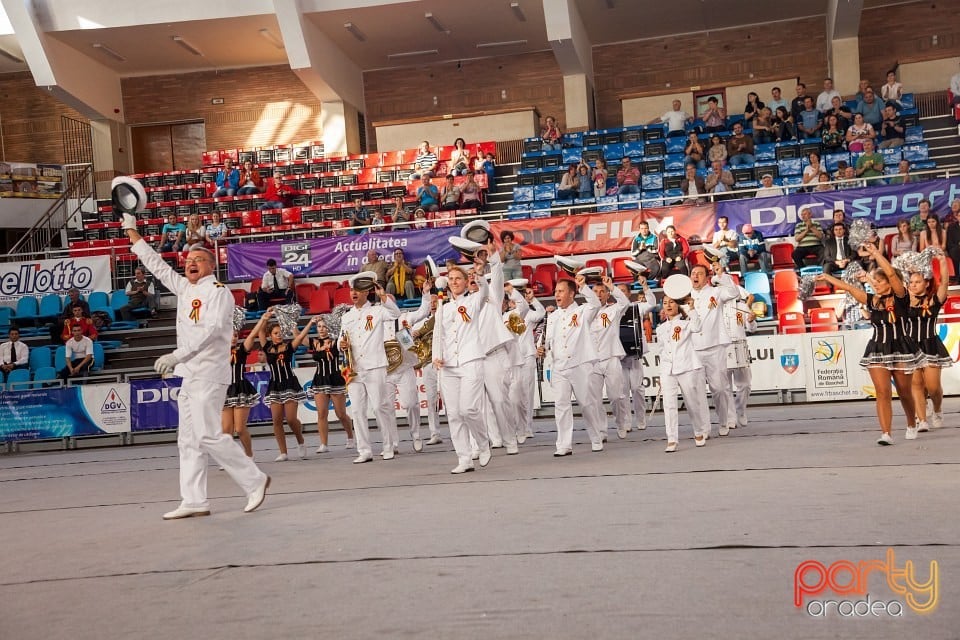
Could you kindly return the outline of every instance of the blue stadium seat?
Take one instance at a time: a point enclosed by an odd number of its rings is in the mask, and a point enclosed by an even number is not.
[[[792,158],[788,159],[783,159],[778,162],[779,171],[781,176],[785,176],[798,175],[802,174],[801,162],[799,158]]]
[[[929,155],[928,146],[924,143],[917,144],[902,145],[903,158],[911,162],[921,162],[929,159]]]
[[[31,372],[27,369],[14,369],[8,373],[6,381],[6,390],[9,391],[26,390],[30,388]]]
[[[624,153],[624,144],[620,143],[616,143],[614,144],[605,144],[602,148],[604,158],[619,159],[623,157]]]
[[[618,198],[615,194],[611,196],[603,196],[596,199],[598,212],[609,212],[616,211],[618,207]]]
[[[14,310],[9,307],[0,306],[0,326],[10,326],[13,317]]]
[[[66,367],[65,347],[62,345],[56,348],[54,352],[54,363],[53,365],[56,370],[59,371]]]
[[[562,149],[562,164],[567,165],[579,163],[581,156],[581,148],[579,146],[575,147]]]
[[[109,308],[109,295],[105,292],[99,291],[95,291],[90,293],[87,301],[92,312],[96,308]]]
[[[664,199],[663,201],[664,191],[649,191],[642,194],[641,203],[642,208],[660,207],[664,205]]]
[[[683,154],[686,146],[686,138],[679,136],[671,136],[666,139],[667,151],[668,154]]]
[[[542,201],[543,200],[552,200],[556,197],[557,185],[558,184],[553,183],[547,184],[536,185],[533,189],[534,200]]]
[[[61,314],[63,310],[61,298],[58,294],[47,294],[40,299],[38,310],[38,316],[41,321],[55,321]]]
[[[41,368],[51,366],[53,356],[51,348],[48,346],[38,346],[30,349],[29,356],[29,367],[31,371],[36,371]]]
[[[630,159],[638,158],[642,158],[644,154],[644,143],[641,141],[626,142],[622,145],[623,149],[623,155],[632,158]]]
[[[549,203],[539,203],[539,206],[535,205],[530,214],[530,218],[537,219],[550,218],[552,214],[549,208]]]
[[[755,158],[757,162],[764,161],[774,161],[776,158],[776,144],[772,143],[767,144],[759,144],[755,145]]]
[[[31,296],[25,296],[18,299],[16,307],[15,315],[18,322],[28,321],[35,322],[39,319],[39,308],[37,299]]]
[[[643,174],[641,177],[641,190],[646,191],[663,190],[663,175],[659,173],[653,173],[651,174]]]
[[[891,165],[895,166],[899,162],[902,157],[902,152],[901,147],[887,147],[879,150],[883,158],[884,164],[886,166]]]
[[[94,341],[93,345],[94,349],[94,356],[91,371],[100,371],[104,368],[105,362],[104,346],[98,341]]]
[[[35,388],[41,388],[48,385],[43,383],[54,383],[57,381],[58,371],[52,366],[46,366],[38,369],[34,372],[33,379],[34,381],[32,387]],[[52,384],[48,386],[53,386]]]
[[[826,169],[831,172],[835,172],[837,170],[839,161],[843,161],[849,164],[850,160],[850,155],[846,152],[839,152],[835,153],[824,154],[823,159],[823,163]]]
[[[749,271],[744,276],[744,288],[749,292],[755,295],[759,293],[770,293],[770,282],[766,273]]]
[[[914,93],[905,93],[901,95],[900,104],[902,109],[915,109],[916,107]]]
[[[924,140],[924,135],[922,126],[909,126],[905,128],[905,142],[909,144],[914,143],[922,143]]]
[[[513,198],[514,202],[532,202],[534,198],[534,186],[515,186],[513,192]]]
[[[665,171],[684,171],[684,155],[681,153],[668,153],[665,160]],[[677,138],[670,138],[667,140],[672,140]]]

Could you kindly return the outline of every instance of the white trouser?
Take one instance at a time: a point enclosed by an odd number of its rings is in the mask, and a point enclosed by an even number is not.
[[[555,413],[558,432],[556,446],[558,451],[572,449],[573,433],[573,416],[571,394],[575,395],[583,416],[590,441],[594,444],[602,443],[602,433],[605,426],[605,418],[600,397],[595,393],[599,376],[594,370],[593,363],[585,363],[584,365],[561,371],[552,370],[551,377],[555,398]]]
[[[669,442],[678,442],[679,434],[678,405],[677,397],[678,393],[682,393],[686,408],[691,420],[696,437],[710,432],[710,420],[706,392],[706,388],[703,369],[697,369],[676,375],[662,374],[660,379],[667,440]]]
[[[428,425],[431,436],[439,434],[439,390],[437,376],[437,371],[431,362],[421,369],[423,383],[427,400]]]
[[[703,365],[704,375],[715,405],[718,418],[718,424],[722,426],[731,426],[736,424],[736,416],[730,386],[729,374],[727,368],[727,345],[717,345],[707,349],[695,351]]]
[[[516,437],[517,421],[509,394],[511,365],[509,356],[505,347],[501,347],[488,354],[483,359],[483,382],[499,431],[499,435],[505,445],[516,444]],[[492,440],[496,429],[488,428]],[[488,426],[490,421],[488,413]]]
[[[202,380],[184,380],[180,389],[177,402],[179,415],[178,444],[180,463],[180,489],[183,507],[200,509],[208,508],[207,493],[207,477],[208,455],[225,470],[247,495],[260,488],[266,476],[231,437],[221,430],[221,415],[228,385]]]
[[[614,415],[617,428],[626,428],[629,424],[629,410],[625,412],[621,411],[621,405],[619,401],[624,391],[624,382],[623,369],[619,357],[613,357],[597,361],[593,367],[599,378],[596,394],[601,403],[601,409],[604,420],[601,428],[605,431],[607,427],[606,420],[606,413],[602,406],[603,390],[606,386],[606,397],[611,406],[612,411]]]
[[[391,389],[396,391],[396,398],[405,414],[410,428],[412,437],[416,439],[420,438],[420,409],[416,373],[412,366],[404,365],[397,370],[387,374],[386,380]]]
[[[631,406],[636,417],[634,422],[639,426],[646,426],[646,418],[645,391],[643,376],[643,363],[641,358],[634,356],[627,356],[621,360],[624,382],[619,402],[621,406],[620,410],[626,417],[630,415]]]
[[[480,451],[490,450],[485,426],[482,419],[483,391],[483,360],[475,360],[455,367],[445,366],[438,372],[441,395],[443,399],[452,441],[460,464],[471,465],[471,437],[475,440]]]
[[[519,421],[517,433],[522,429],[528,434],[532,434],[536,386],[537,365],[535,355],[524,359],[515,377],[512,392],[518,400],[518,411]]]
[[[738,426],[745,426],[748,424],[747,411],[752,385],[752,376],[750,367],[748,366],[728,370],[731,380],[733,392],[735,393],[734,401],[736,416],[736,422]]]
[[[372,448],[368,423],[368,408],[373,410],[381,436],[384,451],[398,443],[391,440],[396,429],[393,388],[386,385],[386,367],[358,371],[357,377],[346,387],[350,402],[351,417],[353,421],[358,455],[372,457]]]

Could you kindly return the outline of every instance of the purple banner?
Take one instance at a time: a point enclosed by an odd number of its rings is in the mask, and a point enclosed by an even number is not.
[[[802,210],[810,210],[814,221],[823,220],[830,221],[835,209],[844,209],[848,218],[867,218],[878,227],[895,227],[898,220],[914,215],[918,210],[918,202],[925,198],[931,202],[932,212],[939,216],[949,211],[951,201],[960,197],[960,178],[923,181],[907,184],[813,193],[798,193],[793,195],[723,201],[718,202],[716,215],[728,217],[731,228],[737,228],[746,223],[750,223],[767,238],[791,236]]]
[[[278,265],[296,275],[305,277],[352,273],[358,272],[361,264],[365,263],[368,250],[373,249],[388,261],[392,261],[392,254],[397,249],[402,249],[409,264],[418,265],[429,255],[440,265],[446,258],[455,258],[459,256],[449,243],[448,237],[460,234],[460,226],[452,226],[432,229],[377,233],[297,240],[231,244],[227,246],[228,268],[228,279],[232,281],[261,278],[266,270],[266,261],[271,258],[275,259]]]
[[[134,380],[130,382],[131,414],[131,431],[147,431],[177,429],[178,425],[177,397],[181,383],[181,377],[173,377],[165,379],[156,379]],[[251,381],[261,395],[261,402],[252,408],[248,422],[267,422],[271,420],[270,410],[262,401],[269,379],[269,372],[252,372],[245,375]]]

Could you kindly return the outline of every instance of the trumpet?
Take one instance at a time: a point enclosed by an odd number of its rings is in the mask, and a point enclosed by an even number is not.
[[[349,335],[346,331],[342,336],[347,345],[340,351],[340,372],[344,380],[345,386],[349,385],[356,377],[357,375],[353,367],[352,350]]]

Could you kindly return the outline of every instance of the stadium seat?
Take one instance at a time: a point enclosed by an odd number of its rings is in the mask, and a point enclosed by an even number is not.
[[[87,301],[91,310],[100,309],[106,309],[110,308],[109,297],[106,292],[99,291],[95,291],[90,293]]]
[[[531,284],[535,289],[536,295],[541,296],[552,296],[555,288],[556,268],[551,264],[545,263],[536,266],[533,271],[533,279]]]
[[[796,272],[792,270],[782,270],[774,272],[773,279],[773,291],[779,293],[782,291],[797,291],[799,288],[799,278]]]
[[[234,300],[236,306],[245,307],[246,303],[246,292],[240,289],[231,289]]]
[[[104,368],[105,362],[104,345],[99,341],[93,341],[94,353],[93,362],[91,366],[91,372],[100,371]]]
[[[312,295],[317,289],[316,285],[309,283],[300,283],[295,285],[295,300],[303,307],[307,307],[311,299]]]
[[[818,308],[810,310],[810,323],[812,332],[833,332],[838,330],[838,324],[835,312],[832,308]]]
[[[533,281],[533,268],[528,265],[521,265],[521,272],[522,278],[526,279],[531,285]]]
[[[26,321],[34,323],[39,319],[39,308],[37,299],[31,296],[25,296],[18,299],[15,312],[15,316],[18,323]]]
[[[584,261],[587,268],[595,267],[599,267],[603,269],[603,273],[604,277],[609,276],[609,271],[610,267],[606,259],[600,258],[596,258]]]
[[[769,294],[770,292],[770,283],[766,273],[760,272],[749,272],[744,275],[744,288],[749,292],[755,295],[758,293]]]
[[[950,296],[946,301],[942,310],[941,315],[946,322],[960,322],[960,297],[956,296]]]
[[[43,296],[40,300],[38,310],[38,317],[40,321],[49,322],[55,321],[62,314],[62,300],[58,294],[50,294]]]
[[[58,374],[57,370],[52,366],[46,366],[37,369],[34,373],[33,378],[34,382],[32,386],[34,388],[41,388],[45,386],[53,386],[48,383],[56,383]]]
[[[26,390],[30,388],[31,372],[27,369],[14,369],[8,373],[6,381],[6,390],[9,391]]]
[[[249,292],[251,293],[255,293],[259,291],[262,279],[260,278],[256,278],[251,281]]]
[[[328,313],[332,310],[331,297],[329,292],[329,288],[317,287],[311,294],[308,302],[307,313],[313,315],[317,314]]]
[[[335,307],[343,304],[352,305],[353,303],[351,297],[351,291],[349,287],[339,287],[336,291],[333,298],[333,306]]]
[[[632,260],[632,256],[627,257],[617,257],[612,260],[612,277],[615,282],[633,282],[635,278],[632,272],[629,271],[625,265],[625,262]]]
[[[699,265],[705,266],[709,273],[712,267],[711,262],[707,259],[703,250],[699,249],[689,253],[687,257],[687,262],[691,267]]]
[[[53,356],[51,348],[48,346],[38,346],[30,349],[29,356],[29,369],[35,372],[44,367],[52,366],[52,360]]]
[[[784,334],[806,333],[805,319],[803,313],[792,312],[780,313],[778,323],[780,332]]]
[[[59,371],[66,367],[65,347],[62,345],[56,348],[54,352],[54,368]]]
[[[14,310],[9,307],[0,307],[0,326],[10,326],[14,312]]]
[[[777,313],[781,316],[787,313],[803,313],[803,304],[798,298],[798,292],[795,290],[788,290],[784,291],[776,291]]]
[[[769,249],[771,254],[774,269],[786,269],[795,267],[792,257],[792,253],[794,249],[794,245],[788,242],[778,242],[770,245]]]

